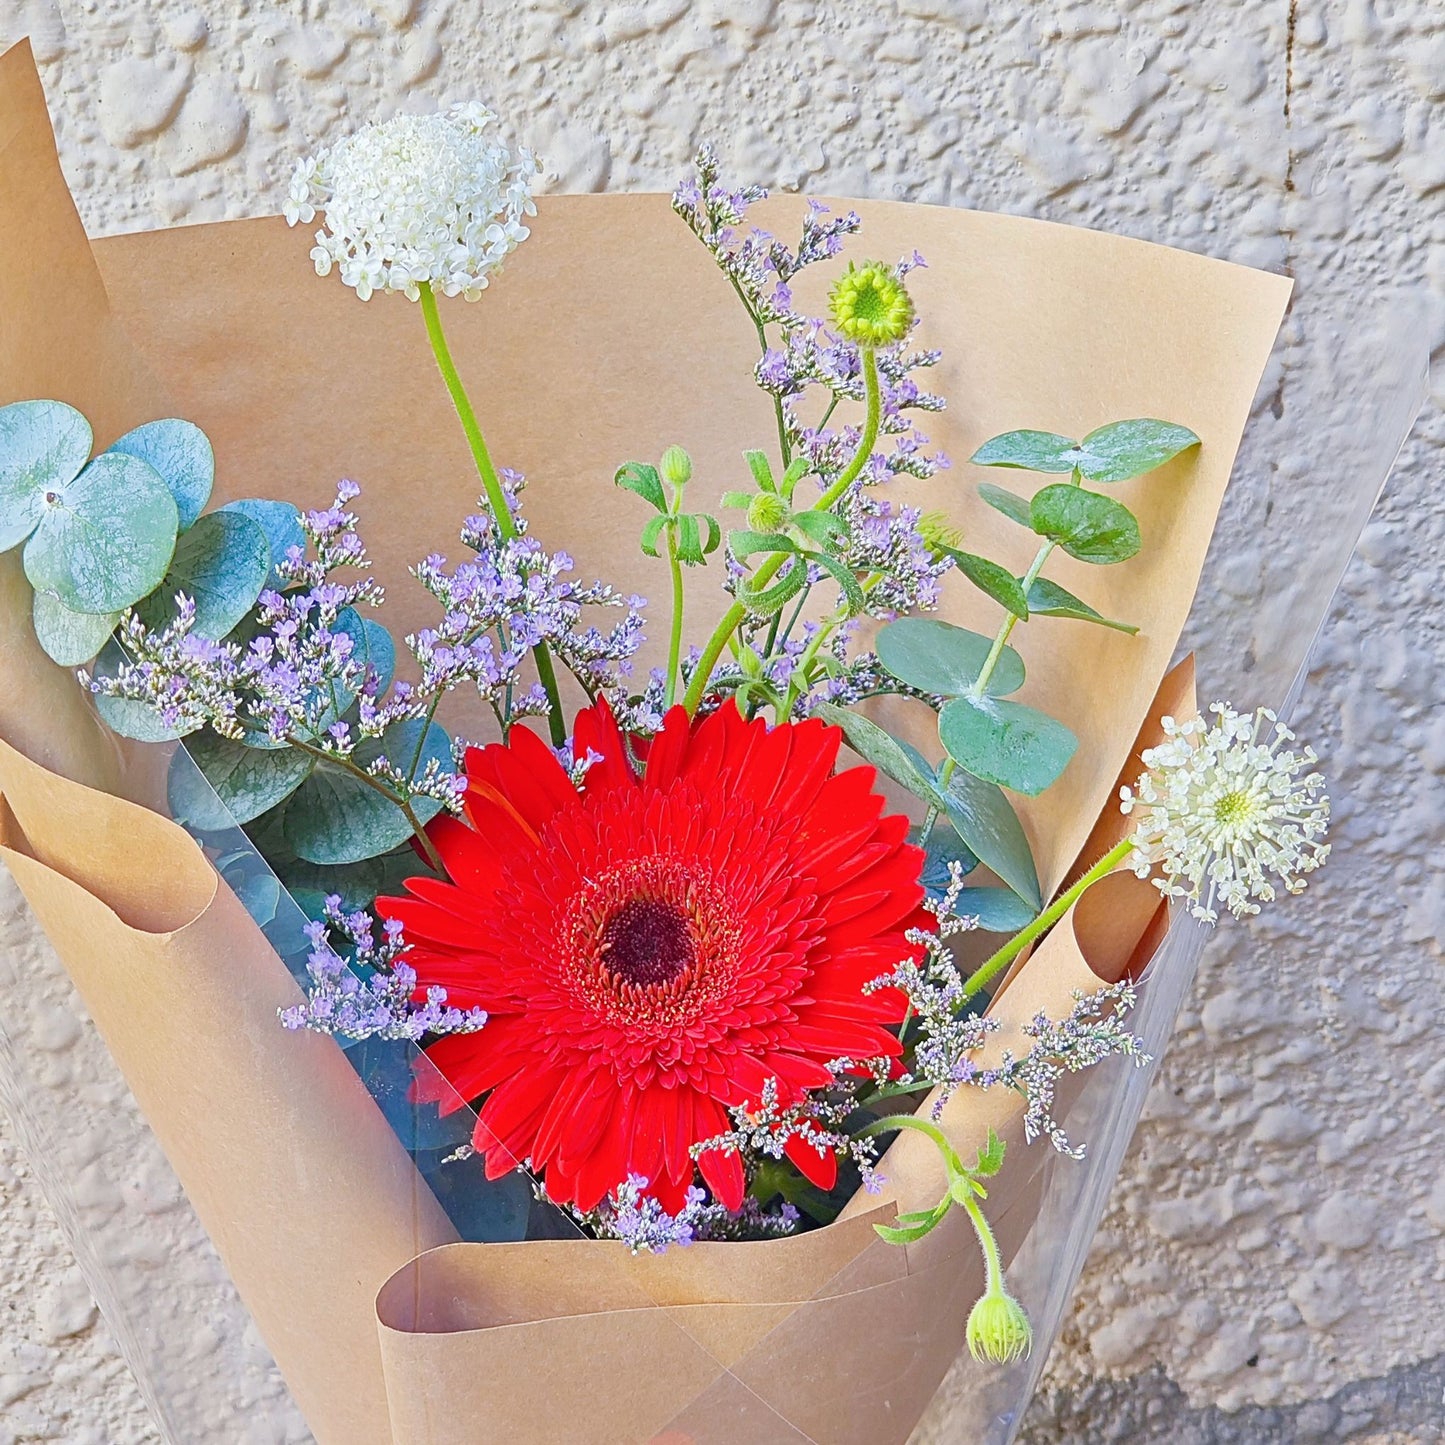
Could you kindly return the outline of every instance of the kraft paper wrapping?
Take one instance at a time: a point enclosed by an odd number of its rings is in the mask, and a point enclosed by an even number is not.
[[[115,786],[116,770],[73,682],[34,647],[25,587],[6,557],[0,712],[3,855],[44,923],[323,1445],[440,1445],[487,1436],[522,1441],[805,1439],[873,1444],[905,1439],[954,1354],[978,1283],[976,1252],[960,1215],[905,1252],[880,1244],[865,1213],[793,1241],[704,1247],[640,1262],[603,1243],[462,1246],[334,1045],[280,1033],[273,1016],[296,992],[278,959],[181,829],[83,785]],[[343,474],[363,484],[358,511],[389,600],[385,620],[401,636],[428,616],[406,563],[440,548],[475,504],[476,477],[413,307],[393,297],[365,303],[309,271],[309,236],[274,218],[131,235],[87,245],[62,178],[28,46],[0,57],[0,234],[11,262],[0,270],[0,403],[44,394],[72,401],[94,420],[98,445],[158,414],[188,416],[209,433],[219,461],[215,503],[266,494],[322,506]],[[1107,614],[1140,624],[1139,637],[1041,618],[1019,635],[1030,676],[1019,697],[1070,721],[1082,745],[1058,786],[1020,805],[1046,894],[1059,886],[1095,829],[1175,650],[1248,410],[1290,290],[1286,279],[1142,243],[1025,219],[893,203],[860,203],[867,240],[854,257],[923,251],[930,264],[909,281],[944,363],[930,380],[951,404],[927,429],[958,460],[995,432],[1026,425],[1079,435],[1106,421],[1151,414],[1191,425],[1204,446],[1155,475],[1112,489],[1140,518],[1144,550],[1127,565],[1093,569],[1060,556],[1049,574]],[[610,482],[618,463],[684,443],[697,464],[688,505],[706,509],[741,476],[740,450],[772,435],[771,407],[750,381],[756,342],[726,283],[658,196],[545,197],[532,236],[479,306],[448,305],[444,320],[498,460],[529,473],[528,513],[536,535],[575,554],[580,574],[646,593],[665,581],[635,544],[644,517]],[[1016,972],[998,1005],[1016,1023],[1096,976],[1082,909]],[[965,468],[898,491],[961,522],[970,547],[1022,569],[1033,552],[1028,536],[978,501]],[[991,633],[997,608],[955,578],[941,615]],[[716,569],[690,579],[690,627],[702,629],[722,608]],[[936,753],[923,710],[885,706],[879,717]],[[870,1366],[884,1329],[907,1344],[891,1377]],[[1004,1233],[1021,1233],[1033,1196],[1023,1188],[1000,1211]],[[784,233],[795,229],[802,202],[782,197],[760,219]],[[457,707],[450,724],[478,736],[480,724]]]

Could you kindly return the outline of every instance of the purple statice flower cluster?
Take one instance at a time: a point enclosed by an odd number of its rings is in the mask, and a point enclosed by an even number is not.
[[[683,1209],[674,1215],[668,1214],[657,1200],[646,1195],[648,1178],[634,1173],[618,1186],[596,1211],[580,1218],[601,1238],[615,1238],[635,1253],[662,1254],[671,1246],[685,1247],[695,1242],[717,1240],[752,1240],[787,1235],[795,1230],[801,1216],[792,1205],[785,1203],[775,1212],[749,1197],[740,1210],[732,1211],[708,1201],[704,1190],[696,1186],[689,1187]]]
[[[327,896],[322,918],[307,923],[305,932],[311,947],[306,966],[311,983],[305,1003],[278,1011],[283,1027],[360,1040],[371,1038],[421,1040],[424,1036],[473,1033],[484,1027],[488,1015],[480,1008],[464,1010],[448,1005],[446,989],[432,985],[419,999],[416,973],[403,959],[408,949],[399,921],[385,920],[379,936],[367,911],[345,911],[338,896]],[[333,935],[343,940],[345,954],[333,945]]]
[[[777,324],[788,330],[807,323],[793,308],[792,281],[805,267],[840,254],[844,237],[859,230],[862,222],[854,211],[835,217],[820,203],[810,200],[797,249],[792,250],[764,229],[745,225],[748,208],[767,197],[768,191],[760,186],[731,187],[721,182],[721,168],[714,148],[705,144],[697,153],[691,174],[681,182],[673,194],[673,208],[710,252],[722,272],[731,281],[756,325]]]
[[[858,1073],[876,1078],[887,1070],[887,1064],[874,1060],[865,1065],[849,1059],[838,1059],[827,1065],[834,1076],[837,1088],[810,1091],[805,1097],[790,1105],[780,1103],[776,1079],[766,1080],[756,1106],[747,1103],[730,1108],[732,1128],[691,1146],[693,1158],[714,1150],[740,1154],[745,1160],[784,1159],[787,1145],[794,1139],[822,1154],[829,1149],[857,1165],[865,1191],[877,1194],[885,1180],[876,1170],[877,1144],[873,1138],[855,1139],[848,1130],[847,1121],[855,1111],[859,1078],[849,1076]]]
[[[913,610],[930,610],[937,606],[940,594],[940,580],[953,564],[949,556],[932,551],[920,528],[923,512],[917,507],[900,505],[860,485],[843,501],[841,511],[848,524],[849,540],[844,562],[858,573],[877,574],[878,580],[866,590],[868,615],[886,620]]]
[[[355,635],[338,623],[347,608],[380,605],[381,589],[369,575],[341,584],[331,574],[343,568],[364,572],[370,564],[346,505],[360,493],[354,482],[342,481],[330,509],[302,512],[300,521],[312,551],[293,545],[276,565],[283,588],[263,590],[256,605],[254,633],[249,642],[215,641],[194,632],[196,613],[192,599],[178,593],[175,617],[160,629],[148,627],[132,609],[122,617],[118,637],[129,660],[110,677],[82,677],[93,692],[150,704],[169,728],[184,733],[208,724],[225,738],[275,744],[300,739],[319,750],[342,755],[351,749],[349,730],[340,720],[338,702],[377,687],[375,671],[357,650]]]
[[[1080,1159],[1084,1149],[1072,1147],[1052,1113],[1058,1079],[1065,1073],[1081,1071],[1111,1056],[1129,1057],[1140,1067],[1150,1061],[1139,1039],[1123,1027],[1123,1019],[1136,1003],[1136,990],[1128,981],[1103,988],[1090,996],[1076,991],[1074,1009],[1065,1019],[1053,1021],[1041,1014],[1022,1030],[1035,1044],[1022,1058],[1006,1050],[996,1065],[983,1068],[975,1055],[999,1026],[996,1020],[974,1013],[960,1014],[968,1001],[964,980],[952,956],[951,940],[977,927],[978,918],[956,912],[964,881],[959,864],[950,864],[950,884],[940,897],[926,899],[923,905],[937,920],[937,929],[910,929],[904,937],[923,951],[922,960],[904,959],[892,972],[864,986],[867,993],[890,987],[904,993],[918,1025],[912,1070],[897,1082],[937,1091],[931,1112],[936,1122],[949,1098],[961,1087],[1013,1089],[1026,1098],[1025,1140],[1046,1135],[1058,1152]]]
[[[442,608],[439,625],[421,630],[406,640],[422,669],[421,692],[436,695],[470,682],[506,727],[522,716],[546,714],[548,699],[539,684],[523,689],[518,678],[525,657],[539,644],[546,644],[594,697],[600,692],[620,693],[643,637],[645,599],[623,597],[601,582],[584,588],[570,578],[574,563],[566,552],[549,553],[527,533],[519,517],[520,536],[504,541],[489,512],[467,517],[460,537],[475,556],[449,571],[444,558],[433,554],[412,570]],[[626,607],[626,616],[609,630],[579,625],[585,607]],[[509,473],[509,495],[513,496],[522,479]]]

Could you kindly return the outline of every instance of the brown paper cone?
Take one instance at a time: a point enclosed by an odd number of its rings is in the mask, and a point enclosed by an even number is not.
[[[627,1262],[605,1244],[452,1246],[450,1230],[334,1046],[280,1033],[273,1015],[296,991],[243,912],[177,829],[56,778],[6,748],[0,778],[10,808],[4,855],[34,903],[324,1445],[504,1440],[783,1439],[880,1445],[905,1438],[957,1348],[976,1287],[972,1241],[957,1216],[907,1252],[881,1244],[863,1215],[788,1243],[719,1246],[687,1257]],[[309,236],[272,219],[113,238],[85,251],[26,49],[0,60],[0,235],[13,266],[0,276],[0,401],[55,394],[88,411],[99,441],[172,410],[204,426],[218,453],[216,503],[251,494],[324,504],[341,474],[364,484],[359,510],[389,601],[385,619],[400,636],[429,616],[406,563],[443,547],[479,487],[413,306],[389,296],[366,303],[309,271]],[[956,460],[999,431],[1033,425],[1077,436],[1107,421],[1151,414],[1191,425],[1204,446],[1155,475],[1112,489],[1139,517],[1145,548],[1127,565],[1093,569],[1062,558],[1049,574],[1107,614],[1139,623],[1139,637],[1042,618],[1017,637],[1030,671],[1021,698],[1069,720],[1082,745],[1059,785],[1021,806],[1046,894],[1056,889],[1098,820],[1178,640],[1243,425],[1290,287],[1284,279],[1145,244],[1018,218],[886,203],[862,203],[869,255],[923,250],[931,265],[909,281],[927,323],[919,342],[946,349],[936,385],[954,404],[928,428]],[[772,435],[770,407],[750,381],[756,342],[726,283],[657,196],[545,198],[531,238],[479,306],[447,305],[444,320],[499,462],[528,471],[532,530],[623,590],[658,591],[665,577],[636,547],[644,514],[609,483],[617,464],[683,442],[697,461],[689,504],[705,510],[743,475],[738,453]],[[10,587],[0,658],[0,733],[23,751],[43,747],[52,707],[71,713],[53,769],[106,781],[66,678],[25,641],[23,588]],[[963,523],[970,547],[1022,569],[1032,551],[1028,537],[982,504],[959,468],[898,493]],[[1044,946],[999,1002],[1014,1021],[1090,979],[1091,940],[1079,913]],[[991,633],[998,609],[955,578],[941,615]],[[722,604],[716,568],[689,579],[690,626],[701,629]],[[889,705],[883,717],[937,755],[927,714]],[[10,285],[38,236],[47,239],[43,285]],[[770,204],[765,222],[791,231],[802,203],[789,197]],[[379,1347],[370,1297],[386,1276]]]
[[[389,1438],[371,1303],[383,1280],[418,1251],[456,1239],[450,1225],[344,1055],[325,1039],[282,1033],[276,1010],[300,1002],[300,991],[259,930],[184,831],[153,813],[58,778],[0,742],[0,853],[44,928],[126,1078],[315,1434],[324,1442],[386,1442]],[[88,839],[82,854],[72,844],[81,830]]]

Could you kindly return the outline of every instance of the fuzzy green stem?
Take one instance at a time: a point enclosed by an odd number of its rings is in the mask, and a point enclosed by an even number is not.
[[[881,418],[881,395],[876,356],[872,348],[862,348],[861,353],[866,403],[865,427],[857,450],[842,473],[820,496],[810,510],[825,513],[843,496],[859,475],[870,456],[877,439]],[[691,716],[697,712],[718,659],[747,614],[747,608],[736,601],[724,615],[707,643],[683,699],[683,704]],[[752,585],[759,590],[774,579],[790,554],[775,553],[760,566],[752,579]]]
[[[986,1294],[1002,1293],[1004,1289],[1004,1278],[1000,1254],[996,1239],[977,1200],[971,1197],[961,1200],[961,1206],[967,1214],[974,1228],[985,1260],[986,1270]]]
[[[1133,837],[1128,837],[1114,847],[1053,903],[971,974],[964,986],[963,995],[967,999],[979,992],[1026,947],[1059,921],[1073,904],[1094,884],[1112,872],[1134,849]]]
[[[504,542],[514,539],[518,533],[504,489],[491,457],[475,413],[451,354],[442,325],[436,297],[429,285],[422,285],[419,294],[420,305],[434,356],[460,420],[500,536]],[[566,726],[561,706],[555,671],[546,644],[539,643],[532,651],[539,678],[549,700],[549,728],[554,746],[562,746],[566,740]]]

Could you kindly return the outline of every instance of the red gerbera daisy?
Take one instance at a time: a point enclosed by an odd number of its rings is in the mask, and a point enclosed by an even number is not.
[[[597,756],[578,790],[545,744],[523,728],[508,743],[468,751],[466,821],[441,819],[430,832],[454,882],[412,879],[408,898],[380,899],[382,910],[403,923],[420,985],[444,985],[453,1005],[486,1008],[490,1021],[479,1033],[439,1039],[427,1053],[458,1095],[481,1104],[474,1142],[494,1178],[528,1158],[553,1200],[589,1211],[630,1174],[643,1175],[664,1207],[676,1213],[695,1174],[689,1147],[729,1129],[728,1106],[756,1103],[771,1078],[785,1107],[831,1082],[828,1061],[897,1056],[901,995],[862,987],[917,951],[903,933],[930,920],[921,906],[921,851],[906,842],[907,820],[884,812],[870,766],[834,771],[842,733],[817,721],[778,725],[744,721],[731,702],[694,726],[680,706],[669,713],[639,777],[605,703],[578,714],[576,752]],[[746,1184],[739,1155],[715,1148],[698,1159],[703,1178],[723,1205],[739,1208]],[[833,1184],[837,1160],[794,1138],[788,1156],[821,1188]]]

